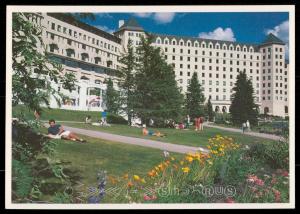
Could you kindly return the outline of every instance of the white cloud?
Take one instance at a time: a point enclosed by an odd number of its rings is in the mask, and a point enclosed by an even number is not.
[[[134,13],[135,16],[143,18],[147,18],[151,16],[153,14],[151,13]]]
[[[236,41],[236,37],[235,39],[234,34],[231,28],[228,28],[224,29],[220,27],[219,27],[214,30],[215,31],[209,32],[203,32],[199,33],[199,37],[201,38],[217,40],[234,41]]]
[[[107,32],[111,34],[116,31],[113,29],[108,28],[110,27],[99,25],[95,25],[97,26],[93,26]]]
[[[159,24],[164,24],[172,22],[176,15],[176,13],[170,12],[161,12],[159,13],[134,13],[134,17],[135,16],[142,18],[150,18],[154,20]]]
[[[286,57],[288,60],[289,56],[289,21],[287,20],[283,22],[276,26],[272,29],[267,29],[265,30],[265,34],[268,35],[270,33],[274,34],[276,36],[286,43],[285,47]]]
[[[154,16],[154,20],[158,23],[163,24],[172,22],[176,14],[174,13],[169,13],[166,12],[162,13],[155,13]]]

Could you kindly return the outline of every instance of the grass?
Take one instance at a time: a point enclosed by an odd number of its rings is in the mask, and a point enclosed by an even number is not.
[[[84,144],[76,142],[61,140],[57,140],[58,142],[56,149],[55,157],[63,162],[68,163],[67,168],[72,171],[75,170],[81,178],[79,181],[85,185],[80,188],[85,189],[90,186],[96,186],[96,178],[98,170],[106,170],[108,175],[113,176],[122,176],[127,173],[132,174],[140,171],[141,175],[146,174],[153,166],[159,163],[163,160],[163,154],[161,150],[131,145],[98,139],[87,137],[84,138],[88,140],[88,144]],[[178,158],[183,157],[183,154],[171,153],[174,157]]]
[[[150,128],[151,130],[158,131],[158,130],[162,133],[167,134],[167,136],[163,138],[159,137],[151,136],[143,136],[141,128],[130,127],[126,125],[122,125],[112,124],[111,127],[99,127],[88,124],[80,123],[82,124],[76,123],[64,123],[65,125],[75,127],[92,130],[100,131],[127,136],[149,139],[171,143],[187,145],[192,146],[206,146],[208,143],[208,139],[218,134],[224,136],[232,137],[237,143],[246,144],[250,144],[254,142],[264,142],[268,143],[273,141],[261,138],[245,135],[239,133],[235,133],[214,128],[204,127],[204,131],[197,132],[192,129],[188,130],[183,130],[163,128]]]

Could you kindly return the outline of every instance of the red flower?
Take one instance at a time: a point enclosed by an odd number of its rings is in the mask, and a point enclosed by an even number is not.
[[[288,171],[284,171],[284,173],[283,171],[281,175],[285,177],[288,177],[289,176],[289,172]]]
[[[260,186],[264,186],[264,181],[261,179],[256,179],[255,182],[256,185]]]
[[[280,202],[281,200],[281,195],[280,191],[279,191],[275,189],[273,189],[274,197],[275,195],[275,200],[276,202]]]
[[[234,203],[236,202],[232,199],[234,198],[229,197],[227,198],[226,198],[225,202],[228,203]]]

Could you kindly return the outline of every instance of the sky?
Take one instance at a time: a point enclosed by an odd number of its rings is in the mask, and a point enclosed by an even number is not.
[[[241,12],[237,13],[229,12],[183,13],[174,13],[172,12],[168,13],[96,13],[96,21],[86,20],[83,21],[96,27],[111,33],[118,29],[118,20],[127,20],[133,16],[141,26],[148,32],[165,34],[197,37],[221,40],[234,41],[245,43],[259,43],[263,41],[268,33],[272,33],[281,39],[287,44],[286,48],[288,49],[288,38],[289,31],[288,16],[288,12]]]

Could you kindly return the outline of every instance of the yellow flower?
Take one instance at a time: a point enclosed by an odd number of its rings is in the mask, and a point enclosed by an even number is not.
[[[180,165],[183,165],[184,163],[184,161],[180,161]]]
[[[182,168],[182,170],[184,173],[188,173],[190,170],[190,168],[189,167],[186,167]]]
[[[188,162],[192,162],[193,161],[193,157],[189,156],[187,156],[186,159]]]
[[[173,157],[171,157],[171,160],[174,161],[176,159]]]
[[[137,175],[134,175],[133,177],[135,181],[139,181],[140,179],[141,178]]]
[[[139,181],[141,181],[141,183],[146,183],[145,179],[143,178]]]

